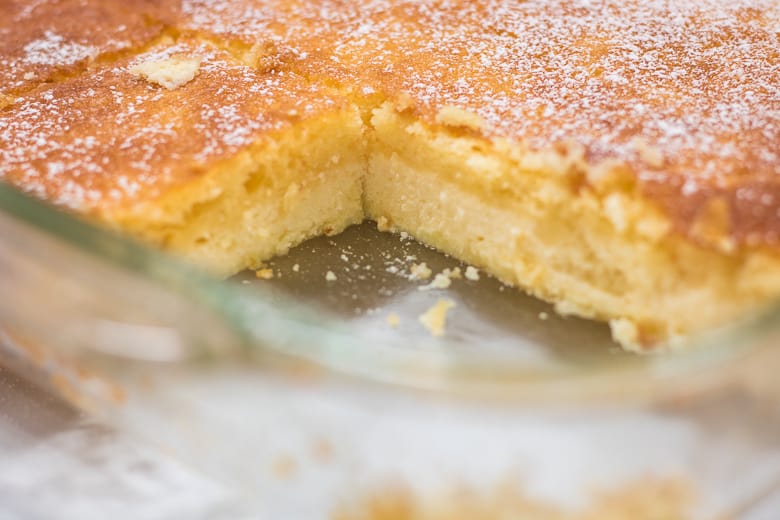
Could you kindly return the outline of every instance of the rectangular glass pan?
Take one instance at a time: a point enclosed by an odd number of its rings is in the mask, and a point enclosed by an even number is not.
[[[648,481],[679,481],[696,492],[691,518],[713,518],[720,513],[759,519],[780,479],[780,409],[776,376],[777,309],[772,309],[734,328],[716,332],[688,351],[661,356],[637,356],[616,350],[604,328],[587,321],[559,318],[544,304],[507,289],[483,274],[479,282],[456,280],[447,292],[426,291],[396,273],[408,268],[407,257],[426,262],[436,271],[459,263],[398,236],[377,233],[370,225],[348,230],[343,236],[317,239],[272,262],[273,280],[259,280],[251,274],[226,282],[214,280],[176,260],[78,220],[0,185],[0,318],[4,363],[142,444],[174,458],[227,492],[223,506],[253,518],[322,518],[369,495],[392,493],[399,483],[432,500],[461,485],[487,496],[508,480],[551,507],[587,508],[591,489],[618,490]],[[433,338],[417,321],[417,316],[443,296],[456,302],[443,338]],[[386,323],[390,312],[401,318],[397,329]],[[327,464],[319,461],[317,451],[329,452]]]

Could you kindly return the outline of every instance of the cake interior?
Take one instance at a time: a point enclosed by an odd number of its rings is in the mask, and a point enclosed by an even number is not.
[[[763,271],[757,258],[721,254],[671,235],[663,215],[634,196],[630,185],[598,192],[577,190],[576,149],[533,153],[507,143],[505,147],[476,137],[461,120],[435,127],[421,123],[396,103],[384,102],[363,113],[354,107],[308,121],[262,141],[215,167],[197,181],[165,196],[114,220],[121,228],[225,276],[262,266],[265,261],[314,236],[337,233],[364,220],[375,220],[383,231],[405,231],[420,241],[494,275],[502,281],[555,304],[557,312],[608,321],[616,340],[628,349],[675,344],[686,335],[731,320],[764,301],[771,290],[771,260]]]

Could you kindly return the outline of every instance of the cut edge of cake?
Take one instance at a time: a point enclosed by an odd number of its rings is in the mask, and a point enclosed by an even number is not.
[[[403,111],[404,104],[387,103],[374,112],[370,161],[366,181],[366,214],[462,260],[484,269],[499,279],[555,304],[557,312],[608,321],[615,341],[631,349],[684,343],[683,337],[725,324],[770,301],[780,292],[780,259],[770,251],[725,251],[695,242],[674,231],[666,216],[637,190],[616,164],[587,165],[576,146],[533,152],[516,143],[488,141],[452,125],[429,126]]]
[[[375,108],[369,125],[364,126],[357,107],[322,117],[257,144],[216,167],[194,183],[134,209],[132,214],[114,216],[114,225],[225,276],[256,266],[313,236],[337,233],[366,219],[384,223],[384,231],[405,232],[447,254],[478,267],[507,283],[554,304],[557,312],[608,321],[614,339],[624,347],[636,351],[684,344],[687,336],[727,323],[768,302],[780,291],[780,261],[770,252],[725,251],[695,243],[674,231],[662,212],[641,196],[614,164],[587,166],[575,145],[540,152],[530,151],[516,143],[488,141],[473,133],[474,118],[450,112],[435,126],[418,121],[401,102],[386,102]],[[594,182],[583,187],[583,173]]]
[[[363,220],[362,181],[365,170],[364,128],[357,110],[346,108],[271,134],[230,158],[215,165],[192,182],[168,191],[158,198],[102,216],[107,222],[148,242],[183,256],[220,277],[226,277],[245,269],[256,268],[270,257],[284,254],[292,247],[314,236],[335,234]]]
[[[685,336],[725,324],[780,295],[780,258],[776,249],[760,245],[732,248],[719,228],[717,211],[699,224],[698,241],[676,231],[663,211],[634,185],[634,178],[619,161],[589,164],[581,147],[565,142],[547,150],[532,150],[521,142],[483,137],[481,117],[459,107],[443,106],[432,123],[414,115],[413,100],[399,96],[391,101],[378,93],[359,93],[336,83],[327,87],[350,101],[344,106],[267,135],[181,185],[156,198],[95,215],[103,222],[204,266],[219,276],[228,276],[246,268],[253,268],[313,236],[336,233],[365,219],[376,220],[488,272],[499,279],[555,304],[557,312],[608,321],[616,342],[633,350],[682,343]],[[232,56],[261,70],[279,65],[261,60],[274,52],[253,48],[243,54],[233,49]],[[640,147],[639,153],[651,164],[656,156],[653,149]],[[15,100],[4,100],[0,96],[0,109],[12,109]],[[177,39],[165,33],[154,45]]]

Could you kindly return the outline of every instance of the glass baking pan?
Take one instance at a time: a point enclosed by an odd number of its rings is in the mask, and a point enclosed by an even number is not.
[[[744,322],[692,340],[690,346],[677,352],[640,356],[620,350],[611,340],[605,326],[585,320],[558,316],[548,305],[512,289],[483,274],[477,282],[458,278],[449,291],[421,290],[428,281],[412,282],[407,274],[413,263],[425,262],[435,274],[445,268],[467,267],[406,237],[377,232],[371,223],[352,228],[338,237],[318,238],[271,262],[270,281],[246,273],[228,281],[215,280],[176,259],[53,208],[0,183],[0,280],[3,292],[0,319],[33,341],[57,346],[61,351],[102,352],[135,360],[170,361],[248,353],[308,362],[325,369],[395,384],[458,392],[492,393],[504,397],[527,393],[566,392],[574,387],[579,395],[585,387],[613,387],[616,381],[646,383],[681,376],[730,360],[774,337],[780,323],[775,307]],[[418,317],[442,297],[454,302],[443,337],[436,338],[418,323]]]
[[[353,227],[337,237],[318,237],[267,263],[268,270],[219,281],[172,257],[55,209],[0,183],[0,340],[3,363],[123,432],[153,443],[231,490],[232,503],[252,518],[325,518],[340,505],[399,479],[416,491],[435,494],[454,481],[479,490],[520,472],[531,484],[529,493],[568,507],[581,507],[585,488],[617,489],[647,478],[684,478],[698,496],[691,518],[711,518],[724,514],[748,518],[780,485],[780,384],[776,380],[779,309],[776,305],[733,325],[692,340],[688,349],[640,356],[617,348],[604,325],[555,314],[551,307],[481,273],[478,280],[454,277],[448,289],[424,288],[430,280],[410,280],[411,265],[424,262],[434,271],[467,267],[402,235],[379,233],[371,223]],[[327,471],[300,467],[304,451],[324,437],[333,445],[325,451],[362,454],[359,461],[336,458]],[[418,318],[443,298],[453,303],[442,336],[431,335]],[[297,461],[297,478],[279,477],[282,455]],[[268,476],[270,460],[276,460],[274,477]],[[735,471],[744,477],[735,485]]]

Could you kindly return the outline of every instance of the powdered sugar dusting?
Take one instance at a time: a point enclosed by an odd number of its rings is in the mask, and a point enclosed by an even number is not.
[[[22,60],[27,63],[31,64],[54,65],[69,65],[90,57],[94,57],[98,53],[98,49],[93,46],[84,45],[74,42],[65,41],[63,37],[51,31],[46,31],[43,38],[30,42],[24,46],[24,50],[25,54]]]
[[[335,101],[318,88],[306,85],[301,78],[283,72],[262,74],[233,60],[229,55],[210,46],[187,41],[155,49],[132,59],[99,69],[88,75],[55,85],[51,89],[23,99],[0,116],[0,178],[7,178],[31,192],[60,204],[83,210],[91,210],[131,203],[138,197],[148,201],[173,186],[191,179],[212,164],[256,142],[266,134],[289,125],[291,120],[286,114],[295,106],[297,119],[335,106]],[[130,72],[139,63],[195,56],[202,60],[198,75],[191,81],[172,91],[139,78]],[[300,109],[297,104],[305,98],[313,100]]]
[[[309,42],[299,33],[291,37],[292,45],[313,57],[308,70],[339,77],[347,84],[369,85],[391,97],[409,96],[415,113],[433,123],[443,107],[456,107],[476,114],[484,123],[484,134],[521,141],[534,149],[546,149],[559,142],[575,141],[583,145],[591,162],[617,159],[631,167],[642,187],[686,228],[712,197],[724,197],[732,212],[732,224],[739,239],[774,240],[772,230],[780,227],[780,206],[766,201],[780,201],[780,85],[780,8],[775,0],[524,0],[363,1],[356,9],[335,0],[316,3],[327,12],[327,21],[306,30],[317,36]],[[635,144],[639,138],[646,145],[640,150]]]
[[[339,63],[359,62],[391,92],[403,89],[411,94],[421,110],[434,114],[444,106],[460,106],[482,115],[493,134],[519,138],[539,148],[560,140],[574,139],[588,146],[591,154],[636,158],[631,139],[639,136],[674,157],[690,152],[698,158],[686,166],[705,175],[716,175],[722,165],[718,159],[733,158],[746,150],[734,136],[748,134],[767,145],[776,142],[780,112],[780,47],[776,30],[777,2],[738,0],[656,0],[636,2],[609,0],[571,1],[530,0],[523,2],[484,0],[475,2],[374,2],[374,15],[354,21],[336,46]],[[772,146],[762,146],[761,159],[780,169],[780,163]]]
[[[209,96],[279,96],[295,72],[308,76],[310,90],[324,77],[367,96],[408,97],[411,112],[434,124],[442,108],[453,107],[460,114],[475,113],[485,136],[520,141],[534,149],[546,149],[558,143],[574,141],[582,145],[590,162],[619,160],[633,172],[643,192],[654,199],[685,228],[714,196],[725,199],[732,213],[732,226],[747,239],[775,240],[780,224],[780,10],[777,0],[315,0],[290,2],[281,0],[182,0],[180,26],[184,31],[206,31],[215,38],[247,49],[257,46],[272,54],[270,74],[244,79],[244,74],[226,76]],[[150,97],[161,93],[118,89],[109,94],[123,108],[113,115],[121,122],[148,120],[151,128],[121,137],[123,150],[140,150],[128,165],[147,168],[163,152],[148,135],[169,143],[192,122],[183,113],[159,122],[146,103],[182,103]],[[195,109],[199,117],[221,122],[197,127],[205,136],[200,148],[189,153],[198,161],[245,146],[268,125],[260,102],[255,116],[246,118],[242,103],[225,102]],[[180,165],[177,157],[160,171],[171,176]],[[315,109],[322,100],[311,94]],[[299,104],[294,107],[306,111],[311,106]],[[166,152],[177,154],[172,144]]]
[[[592,159],[614,157],[631,161],[651,181],[664,173],[645,166],[633,143],[639,138],[662,153],[675,175],[682,173],[713,179],[747,163],[751,172],[780,175],[780,158],[775,151],[780,133],[780,8],[775,0],[659,0],[637,1],[609,0],[487,0],[393,1],[389,0],[290,2],[275,0],[184,0],[185,27],[213,32],[223,38],[274,39],[305,58],[307,70],[342,78],[349,85],[359,81],[369,93],[376,88],[392,96],[401,91],[411,94],[418,112],[433,119],[442,107],[461,107],[477,114],[485,120],[488,134],[519,139],[536,148],[545,148],[558,141],[575,140],[586,146]]]
[[[121,2],[108,2],[101,0],[14,1],[0,2],[0,94],[18,94],[63,74],[68,75],[79,72],[102,56],[141,46],[160,34],[164,25],[163,19],[170,21],[176,11],[175,0],[152,2],[145,0],[132,0]]]

